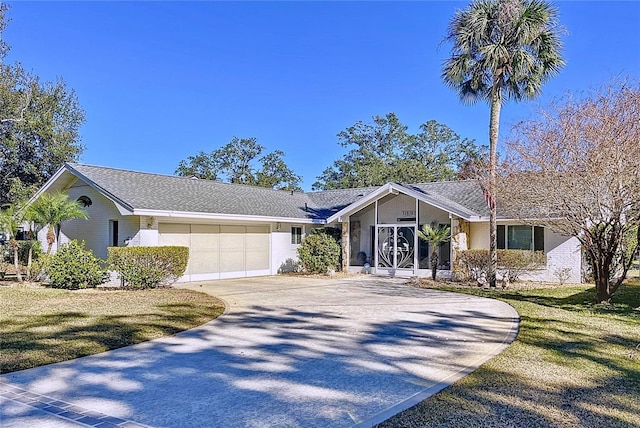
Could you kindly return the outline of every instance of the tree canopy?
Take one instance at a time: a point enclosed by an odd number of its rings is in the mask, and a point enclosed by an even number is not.
[[[0,46],[0,137],[0,204],[14,203],[29,196],[48,179],[52,176],[63,163],[69,161],[77,161],[84,148],[80,141],[79,127],[84,123],[85,118],[74,91],[68,88],[63,80],[59,79],[54,82],[42,82],[38,76],[26,71],[20,63],[6,64],[5,60],[9,47],[3,40]],[[0,41],[8,21],[6,4],[0,4]]]
[[[337,134],[341,147],[352,148],[342,158],[338,159],[319,176],[313,186],[313,190],[323,190],[372,186],[382,185],[389,181],[408,183],[426,182],[456,179],[459,172],[472,163],[480,161],[483,155],[483,149],[477,146],[474,140],[462,138],[445,125],[441,124],[434,120],[430,120],[420,125],[420,133],[410,134],[407,126],[402,123],[394,113],[389,113],[384,116],[374,116],[371,123],[358,122]]]
[[[558,10],[545,0],[476,0],[463,10],[458,10],[448,26],[445,40],[452,44],[451,56],[444,62],[442,77],[446,84],[457,91],[463,102],[470,103],[483,100],[490,104],[488,189],[490,214],[490,259],[489,280],[491,288],[496,286],[497,255],[496,190],[497,148],[501,107],[504,100],[513,99],[517,101],[535,98],[541,91],[542,85],[565,65],[561,55],[562,45],[560,36],[564,30],[557,24]]]
[[[259,144],[256,138],[242,138],[234,137],[229,143],[209,153],[202,151],[179,162],[175,172],[178,176],[193,176],[198,178],[214,180],[223,179],[231,183],[251,185],[282,190],[300,191],[300,183],[302,178],[291,170],[284,160],[285,153],[279,150],[263,155],[265,147]]]
[[[518,124],[508,145],[508,155],[499,184],[504,206],[511,217],[523,219],[538,218],[555,231],[578,239],[586,253],[595,282],[598,302],[608,301],[622,282],[639,247],[640,231],[640,86],[636,83],[614,81],[601,89],[585,96],[568,95],[542,111],[538,117]]]

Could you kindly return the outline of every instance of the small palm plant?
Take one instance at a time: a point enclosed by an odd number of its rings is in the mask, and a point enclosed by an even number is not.
[[[44,193],[37,198],[29,207],[28,218],[37,224],[43,227],[48,225],[48,229],[46,237],[48,245],[46,255],[50,254],[53,244],[59,235],[62,222],[76,218],[87,219],[87,213],[77,201],[69,200],[67,195],[61,192],[54,193]]]
[[[433,227],[428,224],[424,224],[422,229],[417,231],[418,237],[423,240],[429,243],[429,244],[432,249],[432,253],[430,257],[430,261],[432,270],[432,279],[436,280],[437,267],[439,259],[438,256],[438,249],[440,245],[449,241],[451,237],[450,234],[450,227],[448,226]]]

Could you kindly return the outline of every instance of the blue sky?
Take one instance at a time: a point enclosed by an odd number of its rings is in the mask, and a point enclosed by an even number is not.
[[[269,150],[284,150],[288,165],[304,178],[303,188],[309,191],[318,174],[346,151],[337,144],[336,134],[357,121],[394,111],[412,132],[429,119],[436,119],[461,135],[487,144],[489,110],[486,104],[467,106],[440,79],[442,61],[450,54],[448,45],[441,45],[448,22],[457,8],[463,8],[467,2],[423,2],[12,2],[5,39],[12,47],[8,61],[18,61],[47,81],[61,76],[76,93],[88,119],[81,132],[86,149],[80,160],[85,163],[172,175],[179,161],[201,150],[210,151],[227,143],[234,137],[254,137]],[[640,2],[556,1],[567,34],[564,38],[567,67],[543,88],[543,96],[529,103],[507,103],[502,110],[501,139],[515,122],[532,117],[536,109],[568,91],[588,90],[621,75],[640,79]]]

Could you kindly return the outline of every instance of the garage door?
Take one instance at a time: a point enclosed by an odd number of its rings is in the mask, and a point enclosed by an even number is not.
[[[264,275],[270,275],[270,232],[268,226],[242,226],[220,225],[180,224],[160,223],[159,228],[159,245],[175,245],[186,246],[190,248],[190,256],[184,280],[191,280],[229,278]]]

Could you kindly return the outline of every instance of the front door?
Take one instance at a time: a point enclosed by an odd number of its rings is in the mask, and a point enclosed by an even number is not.
[[[399,274],[413,274],[415,266],[415,227],[411,226],[391,225],[386,226],[378,226],[377,231],[377,251],[376,266],[378,271],[387,272],[392,275]]]

